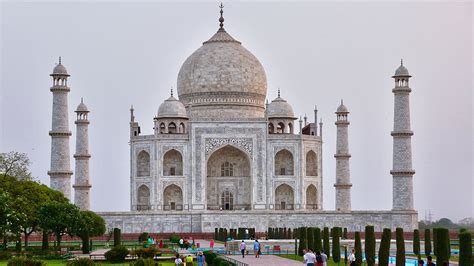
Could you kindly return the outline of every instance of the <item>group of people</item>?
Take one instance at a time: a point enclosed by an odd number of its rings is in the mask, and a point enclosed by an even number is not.
[[[315,253],[313,249],[304,249],[303,251],[304,255],[303,258],[303,262],[305,266],[326,266],[327,260],[327,256],[324,251],[318,251]]]
[[[259,258],[261,254],[261,247],[260,242],[257,241],[259,240],[255,240],[253,244],[253,250],[256,258]],[[246,244],[244,240],[242,240],[242,241],[240,244],[240,249],[242,256],[242,258],[245,258],[245,253],[246,255],[247,249]]]
[[[188,255],[184,257],[180,257],[179,253],[178,255],[177,253],[175,261],[175,265],[179,266],[180,265],[193,266],[194,260],[194,259],[191,254],[188,254]],[[204,266],[205,261],[205,257],[203,253],[204,252],[198,252],[196,258],[197,262],[197,266]]]
[[[432,260],[432,256],[427,256],[427,264],[425,265],[430,266],[435,266],[435,265]],[[420,266],[424,266],[425,264],[424,265],[424,260],[420,259],[418,261],[418,265]]]

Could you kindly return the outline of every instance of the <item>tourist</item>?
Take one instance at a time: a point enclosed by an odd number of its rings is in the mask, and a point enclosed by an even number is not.
[[[244,238],[247,239],[249,238],[249,231],[246,227],[245,231],[245,235]]]
[[[424,266],[424,260],[420,259],[418,261],[418,266]]]
[[[352,251],[349,257],[349,262],[351,266],[355,266],[356,265],[355,261],[356,263],[355,251],[353,248]]]
[[[214,249],[214,246],[215,242],[213,238],[210,242],[210,248],[213,249]]]
[[[304,255],[303,257],[304,261],[303,260],[304,265],[309,266],[314,266],[316,258],[314,253],[309,250],[304,249],[303,251]]]
[[[240,250],[242,254],[242,258],[244,258],[246,249],[246,245],[244,241],[243,239],[240,245]]]
[[[322,256],[320,251],[317,251],[316,255],[315,256],[315,261],[317,266],[323,266],[324,264],[323,256]],[[314,254],[314,251],[311,249],[310,249],[313,254]]]
[[[160,240],[159,247],[159,248],[163,248],[164,246],[163,240]]]
[[[435,266],[435,265],[432,260],[432,256],[427,256],[427,266]]]
[[[193,266],[193,258],[191,254],[188,254],[187,258],[186,256],[186,266]]]
[[[328,265],[327,264],[327,254],[326,256],[324,249],[323,251],[322,249],[321,254],[323,260],[324,266]]]
[[[180,237],[179,243],[179,247],[182,248],[183,248],[184,242],[185,241],[181,238]]]
[[[205,260],[205,255],[204,257],[203,252],[199,251],[201,252],[198,252],[197,260],[198,266],[204,266]]]
[[[259,244],[258,240],[255,240],[253,247],[256,259],[257,258],[259,258],[260,246],[260,242]]]
[[[181,265],[183,262],[180,257],[178,253],[176,256],[175,263],[175,265]]]

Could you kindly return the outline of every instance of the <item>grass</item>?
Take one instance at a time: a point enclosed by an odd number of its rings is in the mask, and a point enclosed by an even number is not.
[[[65,260],[42,260],[49,266],[63,266],[67,264],[67,261]],[[120,263],[114,264],[107,262],[96,262],[95,265],[106,265],[125,266],[129,266],[130,264],[129,262],[125,263]],[[161,262],[160,260],[159,265],[166,266],[175,266],[174,261],[165,261]],[[0,266],[5,266],[7,265],[7,261],[0,261]]]
[[[303,256],[295,255],[296,254],[291,254],[287,255],[286,254],[282,255],[276,255],[285,258],[291,259],[294,260],[301,262],[303,262]],[[341,260],[339,263],[340,264],[333,262],[332,257],[328,259],[327,264],[328,266],[343,265],[344,265],[344,260],[342,257]]]

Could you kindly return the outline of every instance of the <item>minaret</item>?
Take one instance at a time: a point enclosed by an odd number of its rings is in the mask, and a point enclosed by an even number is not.
[[[50,75],[53,79],[53,86],[49,89],[53,94],[52,119],[52,130],[48,133],[51,137],[51,165],[48,174],[50,177],[50,187],[63,193],[66,198],[70,199],[71,175],[73,174],[70,168],[70,161],[69,138],[72,134],[69,130],[68,123],[68,101],[67,96],[70,90],[70,89],[67,85],[67,79],[70,75],[67,73],[66,68],[62,65],[60,56],[59,60],[59,64],[55,66],[52,74]]]
[[[409,96],[411,89],[409,86],[409,80],[410,76],[407,69],[403,65],[403,60],[393,77],[395,81],[395,87],[392,91],[394,94],[394,129],[391,133],[393,140],[393,170],[390,172],[393,177],[393,210],[414,210],[413,199],[413,176],[415,172],[412,167],[411,139],[413,132],[411,131],[410,122]]]
[[[88,117],[89,112],[86,105],[83,103],[83,99],[81,97],[81,101],[76,110],[77,118],[75,122],[76,126],[76,153],[74,154],[75,162],[75,184],[73,185],[74,191],[74,204],[82,210],[90,210],[90,191],[91,185],[89,181],[89,160],[91,156],[89,153],[88,134],[88,128],[89,124]]]
[[[337,128],[337,134],[336,153],[334,156],[336,159],[336,182],[334,186],[336,189],[336,205],[335,207],[336,211],[351,211],[351,189],[352,185],[350,182],[350,167],[349,160],[351,156],[349,153],[348,140],[348,127],[350,123],[348,119],[349,112],[341,99],[341,105],[337,109],[336,113],[337,117],[335,124]]]

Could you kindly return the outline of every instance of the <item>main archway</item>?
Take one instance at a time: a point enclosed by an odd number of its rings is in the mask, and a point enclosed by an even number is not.
[[[208,210],[239,210],[251,208],[251,167],[250,160],[247,154],[234,146],[228,145],[215,151],[209,158],[207,162],[207,181],[206,185],[207,203]]]

